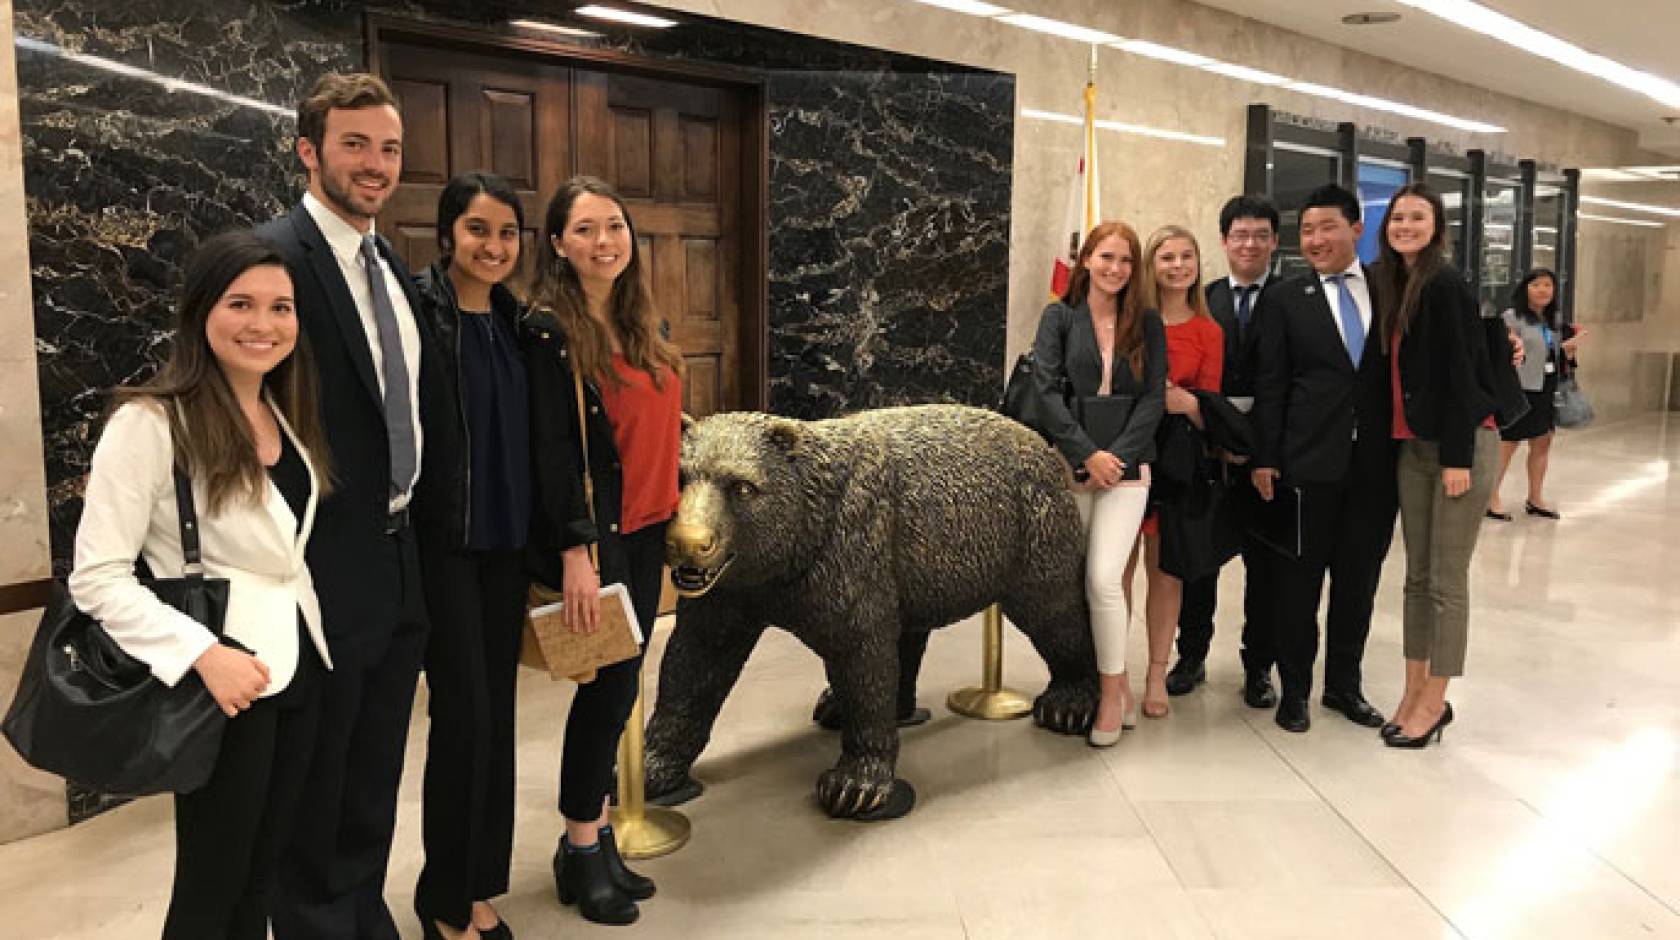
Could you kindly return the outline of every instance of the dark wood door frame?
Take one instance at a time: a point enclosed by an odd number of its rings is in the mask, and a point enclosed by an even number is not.
[[[503,35],[447,25],[419,22],[381,14],[365,14],[365,58],[369,72],[382,72],[381,49],[388,42],[416,42],[480,53],[500,51],[541,58],[562,65],[592,68],[723,87],[742,94],[750,112],[744,115],[740,191],[743,197],[741,243],[740,347],[742,408],[764,410],[768,407],[768,184],[769,148],[765,76],[750,71],[708,63],[651,59],[613,50],[588,48],[528,37]]]

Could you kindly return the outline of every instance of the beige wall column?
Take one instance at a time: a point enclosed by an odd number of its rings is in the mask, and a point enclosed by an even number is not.
[[[0,521],[0,587],[35,581],[51,575],[28,247],[22,157],[13,32],[12,0],[0,0],[0,229],[15,234],[0,242],[0,401]],[[63,780],[28,768],[8,745],[0,741],[0,843],[67,825],[67,797]],[[0,709],[9,704],[39,616],[39,610],[0,615]]]

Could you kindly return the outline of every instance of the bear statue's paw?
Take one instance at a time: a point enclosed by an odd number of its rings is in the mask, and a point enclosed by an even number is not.
[[[823,772],[817,782],[817,800],[829,816],[835,818],[852,818],[861,821],[881,821],[902,817],[914,807],[915,791],[908,782],[892,776],[890,772],[874,771],[856,767],[836,767]]]
[[[826,730],[837,731],[843,729],[846,718],[846,712],[831,688],[826,688],[819,696],[813,711],[812,720]],[[929,709],[918,707],[912,702],[908,707],[901,707],[896,718],[897,725],[901,728],[924,724],[932,718]]]
[[[1035,722],[1038,726],[1060,734],[1079,735],[1086,733],[1094,719],[1100,693],[1095,683],[1052,683],[1034,702],[1033,713]]]
[[[651,805],[664,806],[676,806],[697,798],[704,792],[704,785],[689,774],[686,769],[655,760],[650,755],[645,764],[646,772],[644,783],[645,801]]]

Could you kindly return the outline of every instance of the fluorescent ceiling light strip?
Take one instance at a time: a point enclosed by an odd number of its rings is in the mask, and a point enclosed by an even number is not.
[[[1023,13],[1014,13],[1001,17],[1000,21],[1023,28],[1091,44],[1112,44],[1121,41],[1122,37],[1099,30],[1044,17]]]
[[[1533,54],[1647,96],[1669,108],[1680,109],[1680,85],[1665,78],[1635,69],[1587,50],[1470,0],[1397,0],[1402,4],[1417,9]]]
[[[668,28],[678,25],[677,21],[655,16],[593,4],[576,9],[575,14],[639,26],[655,28]]]
[[[1216,147],[1223,147],[1227,141],[1222,138],[1139,125],[1116,121],[1099,119],[1095,123],[1098,128],[1111,131]],[[1021,111],[1021,117],[1080,126],[1084,123],[1082,118],[1076,115],[1026,108]]]
[[[1188,51],[1143,40],[1127,39],[1114,45],[1115,47],[1130,53],[1190,67],[1202,67],[1215,63],[1213,59]]]
[[[916,2],[956,12],[985,17],[995,17],[1011,12],[1008,8],[985,2],[981,0],[916,0]]]
[[[1221,62],[1200,66],[1204,70],[1240,80],[1263,85],[1284,85],[1291,80],[1282,76],[1245,66]]]
[[[1357,106],[1401,115],[1479,133],[1503,133],[1505,128],[1487,123],[1461,118],[1399,102],[1309,82],[1291,81],[1284,87],[1301,93],[1340,101]]]
[[[1582,220],[1619,224],[1651,228],[1665,228],[1665,223],[1651,221],[1601,216],[1592,214],[1580,213],[1577,217]]]
[[[171,92],[183,92],[202,96],[241,106],[279,115],[295,118],[296,110],[253,98],[227,92],[209,86],[164,75],[156,72],[103,57],[70,51],[52,43],[19,34],[15,38],[15,45],[21,49],[51,55],[89,67],[158,85]]]
[[[1633,211],[1643,212],[1671,217],[1680,218],[1680,209],[1588,196],[1581,196],[1579,201],[1583,204],[1597,205]]]
[[[510,20],[510,25],[515,27],[531,29],[555,33],[568,36],[584,38],[599,38],[601,34],[593,31],[535,20],[527,19]]]

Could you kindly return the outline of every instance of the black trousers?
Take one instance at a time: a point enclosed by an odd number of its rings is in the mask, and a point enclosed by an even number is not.
[[[579,823],[597,819],[615,776],[617,745],[638,693],[642,656],[603,668],[594,681],[580,686],[573,700],[566,727],[560,772],[559,809],[566,819]],[[620,537],[618,546],[627,554],[629,576],[628,590],[644,637],[644,649],[657,617],[663,574],[665,531],[668,523],[660,522]]]
[[[204,788],[174,797],[177,853],[172,893],[162,935],[167,940],[267,940],[271,887],[305,779],[317,732],[324,668],[311,638],[302,634],[296,673],[284,691],[259,701],[226,726],[215,769]]]
[[[423,789],[422,836],[425,857],[415,893],[415,910],[424,919],[436,919],[463,930],[469,925],[472,901],[494,898],[507,892],[514,826],[516,681],[528,583],[522,551],[459,552],[430,549],[422,539],[422,557],[430,630],[425,665],[430,721]]]
[[[399,935],[383,896],[411,709],[425,649],[427,631],[417,550],[411,528],[384,539],[382,552],[365,560],[368,565],[397,565],[401,575],[401,597],[391,599],[393,625],[369,625],[367,631],[383,642],[361,643],[354,624],[341,627],[345,638],[334,637],[335,667],[325,682],[320,729],[300,812],[282,865],[272,919],[276,940],[397,940]]]
[[[1241,554],[1245,570],[1243,602],[1244,621],[1241,656],[1246,672],[1268,673],[1276,661],[1273,620],[1275,607],[1273,570],[1278,555],[1253,538],[1245,536]],[[1194,661],[1205,661],[1213,638],[1219,577],[1217,573],[1184,584],[1176,647],[1181,658]],[[1240,501],[1245,511],[1258,498],[1242,467],[1233,467],[1230,472],[1234,475],[1229,497]]]
[[[1303,558],[1298,561],[1281,556],[1275,557],[1276,609],[1276,645],[1283,695],[1300,699],[1311,696],[1313,667],[1318,645],[1318,613],[1326,573],[1330,579],[1329,604],[1326,622],[1325,688],[1338,691],[1360,691],[1362,680],[1361,664],[1383,562],[1392,541],[1398,507],[1392,460],[1386,463],[1386,473],[1381,465],[1345,483],[1304,486],[1302,504]]]

